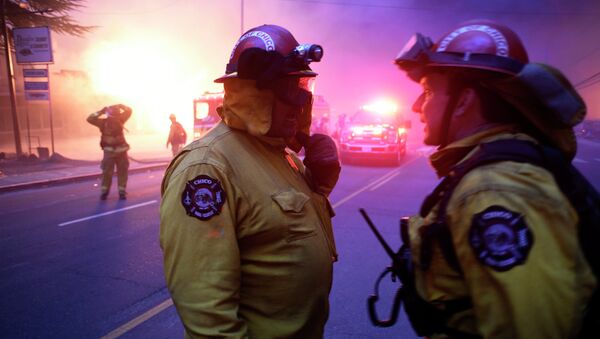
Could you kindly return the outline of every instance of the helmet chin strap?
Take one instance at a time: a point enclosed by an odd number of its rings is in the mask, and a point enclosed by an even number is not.
[[[464,86],[458,83],[450,89],[448,95],[449,95],[449,99],[444,111],[442,118],[442,121],[440,133],[440,142],[439,149],[443,148],[449,144],[453,140],[449,140],[449,135],[451,120],[453,113],[456,108],[461,93],[464,88]],[[450,79],[448,83],[452,83],[452,79]]]

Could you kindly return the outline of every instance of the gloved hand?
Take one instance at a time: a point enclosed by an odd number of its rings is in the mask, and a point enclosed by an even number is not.
[[[314,134],[309,137],[305,136],[297,139],[305,146],[305,157],[303,162],[307,169],[307,174],[311,182],[314,191],[327,195],[332,191],[339,178],[341,167],[338,157],[337,147],[334,141],[330,136],[323,134]]]

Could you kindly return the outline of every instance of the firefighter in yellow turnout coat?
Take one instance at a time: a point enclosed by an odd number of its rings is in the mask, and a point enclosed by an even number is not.
[[[270,79],[266,83],[284,81],[276,87],[288,86],[288,92],[280,93],[270,87],[260,89],[257,80],[245,75],[245,66],[264,74],[271,62],[241,66],[250,55],[263,61],[270,57],[282,60],[298,45],[287,30],[273,25],[264,25],[251,30],[240,37],[229,64],[239,63],[238,69],[217,80],[225,85],[224,103],[220,113],[223,120],[205,136],[185,147],[168,168],[163,181],[162,192],[160,241],[164,254],[165,273],[168,287],[188,337],[267,338],[322,338],[329,307],[328,297],[332,282],[332,264],[337,258],[331,222],[332,212],[327,197],[340,174],[334,142],[324,144],[334,147],[328,151],[334,160],[325,175],[318,174],[320,168],[307,160],[324,149],[309,136],[306,160],[302,162],[287,148],[297,131],[307,133],[310,125],[310,110],[306,110],[307,101],[289,96],[291,91],[299,94],[299,76]],[[295,123],[288,125],[279,118],[282,100],[286,101],[285,109],[298,112]],[[275,51],[266,52],[264,41],[275,43]],[[315,76],[308,68],[302,76]]]
[[[577,335],[584,309],[595,285],[595,280],[578,244],[577,229],[578,215],[558,187],[551,173],[544,169],[530,164],[506,161],[482,166],[469,172],[456,187],[446,209],[446,219],[462,274],[449,265],[439,245],[434,244],[428,270],[417,270],[416,282],[418,290],[424,298],[434,304],[442,305],[449,300],[470,299],[473,307],[449,316],[446,326],[461,332],[480,335],[485,338],[572,338]],[[468,150],[474,153],[479,144],[508,139],[533,140],[510,126],[501,126],[453,143],[431,156],[432,164],[440,176],[446,176],[448,168],[442,164],[453,164],[468,160],[455,156]],[[420,234],[437,220],[437,212],[434,208],[423,220],[420,216],[412,219],[411,230],[411,250],[416,254],[422,253],[423,239]],[[513,241],[517,243],[511,255],[495,255],[494,250],[499,252]],[[475,239],[486,237],[495,239],[495,243],[485,245]],[[422,267],[421,256],[414,254],[415,266]],[[511,230],[497,220],[505,220],[515,227]],[[520,245],[517,240],[510,237],[522,237]]]
[[[126,141],[124,134],[124,125],[131,115],[132,111],[130,107],[120,104],[111,106],[105,107],[100,111],[90,114],[87,119],[88,122],[98,127],[102,133],[101,138],[100,145],[103,150],[103,158],[101,164],[102,173],[101,192],[101,199],[105,200],[110,190],[115,166],[117,170],[119,199],[126,199],[126,189],[128,177],[129,160],[128,155],[129,145]]]
[[[405,302],[405,308],[417,333],[434,338],[574,338],[580,335],[584,316],[597,282],[578,237],[580,221],[576,208],[562,191],[550,169],[520,159],[493,161],[470,168],[451,189],[443,183],[451,183],[460,170],[483,153],[490,159],[501,152],[499,145],[516,145],[507,151],[515,153],[520,145],[537,149],[543,147],[551,148],[564,159],[573,160],[577,147],[571,126],[584,118],[585,104],[560,72],[546,65],[529,63],[525,50],[516,34],[506,27],[490,21],[474,21],[463,24],[445,35],[436,43],[418,33],[396,58],[397,65],[424,88],[413,108],[426,126],[424,140],[426,144],[440,147],[430,158],[431,164],[444,181],[424,202],[420,215],[410,218],[405,246],[409,246],[412,259],[416,297]],[[588,326],[599,320],[587,319]]]

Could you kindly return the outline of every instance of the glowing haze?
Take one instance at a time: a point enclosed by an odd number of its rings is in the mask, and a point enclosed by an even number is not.
[[[346,1],[328,0],[246,0],[244,10],[244,29],[268,23],[279,24],[289,29],[300,43],[319,43],[325,48],[322,62],[311,65],[319,74],[315,90],[331,104],[333,117],[343,113],[349,115],[380,97],[398,103],[399,112],[416,121],[416,116],[409,111],[419,88],[396,69],[392,61],[404,44],[414,32],[420,32],[435,39],[458,23],[475,18],[487,18],[509,25],[521,36],[533,61],[544,62],[558,66],[574,84],[600,71],[600,43],[597,37],[600,32],[600,2],[594,0],[568,1],[553,0],[463,1],[415,0]],[[191,128],[193,98],[208,90],[221,89],[211,81],[222,74],[235,41],[240,35],[241,0],[204,1],[198,0],[89,0],[85,9],[75,15],[82,24],[100,26],[97,30],[80,39],[55,35],[56,63],[53,68],[83,70],[89,76],[89,87],[99,96],[130,105],[135,109],[133,125],[143,130],[164,131],[168,128],[168,113],[175,113],[184,126]],[[582,94],[588,103],[590,116],[600,117],[600,84],[582,89]],[[92,105],[114,103],[93,99],[81,110],[90,112],[98,108]]]
[[[178,52],[178,48],[167,40],[159,41],[155,39],[150,40],[142,34],[137,35],[133,34],[95,45],[88,50],[84,58],[94,90],[98,93],[110,96],[119,102],[124,102],[144,114],[144,118],[151,122],[150,126],[154,131],[166,132],[170,126],[164,122],[164,116],[173,113],[180,116],[187,116],[191,106],[191,100],[198,95],[198,90],[206,80],[206,74],[194,63],[194,59]]]

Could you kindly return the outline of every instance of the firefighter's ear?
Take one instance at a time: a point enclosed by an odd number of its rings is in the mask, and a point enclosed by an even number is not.
[[[459,117],[463,115],[471,109],[476,102],[477,98],[476,91],[472,88],[465,88],[461,93],[457,102],[456,107],[454,111],[454,116]]]

